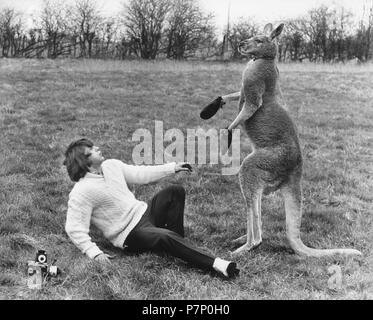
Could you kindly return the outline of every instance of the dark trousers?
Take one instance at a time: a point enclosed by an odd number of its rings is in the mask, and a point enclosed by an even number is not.
[[[184,238],[184,219],[185,191],[183,187],[178,185],[173,185],[161,191],[152,198],[145,213],[137,225],[129,234],[124,244],[127,245],[129,250],[133,252],[139,252],[150,251],[160,253],[166,253],[190,263],[194,266],[203,269],[211,269],[213,265],[214,259],[211,255],[197,248]]]

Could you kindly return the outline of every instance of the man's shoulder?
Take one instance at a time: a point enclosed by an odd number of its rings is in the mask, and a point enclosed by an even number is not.
[[[70,198],[72,196],[77,195],[81,193],[86,189],[88,185],[86,183],[85,184],[83,179],[82,179],[75,183],[69,194]]]
[[[115,171],[115,172],[119,171],[122,172],[122,170],[126,169],[127,164],[120,160],[116,159],[108,159],[104,161],[101,166],[105,176],[105,173],[111,172]]]
[[[123,166],[124,164],[121,160],[115,159],[108,159],[104,161],[103,160],[102,167],[111,167],[115,166],[115,167],[119,166]]]
[[[88,194],[90,193],[98,187],[94,182],[93,184],[90,180],[83,178],[76,182],[69,194],[70,197],[73,196]]]

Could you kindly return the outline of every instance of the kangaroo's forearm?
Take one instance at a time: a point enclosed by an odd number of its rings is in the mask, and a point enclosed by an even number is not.
[[[241,111],[244,105],[245,101],[244,95],[241,93],[241,95],[239,99],[238,106],[239,113]]]
[[[232,130],[236,128],[239,124],[248,119],[254,114],[257,109],[254,105],[243,104],[245,105],[243,107],[236,118],[228,128],[228,130]]]
[[[240,90],[239,92],[237,92],[230,94],[222,96],[223,101],[227,102],[230,101],[238,101],[240,98],[241,94]]]

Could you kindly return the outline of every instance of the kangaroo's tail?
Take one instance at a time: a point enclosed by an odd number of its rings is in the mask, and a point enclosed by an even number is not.
[[[289,179],[294,180],[281,188],[282,194],[284,199],[286,216],[286,230],[288,239],[291,247],[298,255],[310,257],[321,257],[337,255],[363,255],[360,251],[353,249],[336,248],[334,249],[316,249],[308,247],[303,243],[300,236],[300,232],[302,213],[302,192],[300,184],[300,179]]]

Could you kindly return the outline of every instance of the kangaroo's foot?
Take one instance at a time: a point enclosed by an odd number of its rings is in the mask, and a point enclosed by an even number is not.
[[[232,241],[233,244],[239,244],[243,243],[242,244],[246,242],[247,240],[247,235],[244,235]],[[255,240],[254,239],[253,244],[257,246],[260,245],[262,243],[262,239],[257,239],[259,240]],[[256,245],[257,243],[258,245]]]
[[[242,246],[235,250],[236,251],[231,252],[232,255],[238,255],[244,252],[252,250],[260,246],[262,242],[262,240],[257,240],[259,241],[254,241],[251,243],[246,243]]]

